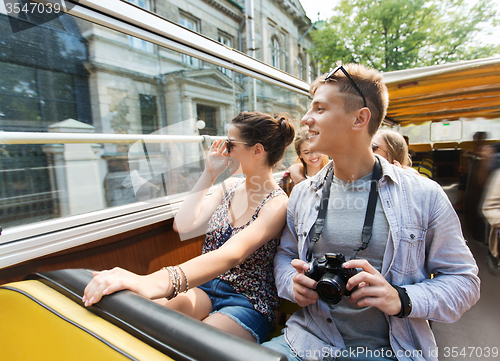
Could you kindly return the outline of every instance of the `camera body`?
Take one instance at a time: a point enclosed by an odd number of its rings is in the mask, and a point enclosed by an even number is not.
[[[337,304],[341,299],[342,295],[349,296],[357,287],[350,291],[346,290],[346,285],[349,279],[357,273],[357,269],[346,269],[341,266],[346,261],[344,255],[339,253],[326,253],[322,258],[314,258],[309,264],[309,270],[304,274],[318,282],[316,290],[320,298],[328,304]]]

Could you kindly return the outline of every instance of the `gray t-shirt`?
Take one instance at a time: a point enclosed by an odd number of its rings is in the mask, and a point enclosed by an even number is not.
[[[353,255],[355,250],[361,246],[362,242],[361,237],[371,183],[371,174],[352,182],[347,183],[333,176],[327,214],[322,234],[313,250],[314,257],[320,257],[327,253],[343,253],[348,261]],[[332,318],[343,338],[347,348],[365,347],[372,350],[381,349],[390,349],[389,332],[388,324],[384,315],[381,311],[373,307],[360,308],[348,302],[348,297],[343,297],[339,303],[330,307]],[[358,252],[357,259],[367,259],[373,267],[380,271],[383,257],[389,236],[389,225],[378,198],[375,214],[371,239],[367,249]]]

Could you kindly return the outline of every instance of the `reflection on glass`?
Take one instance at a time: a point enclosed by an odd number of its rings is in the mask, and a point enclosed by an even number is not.
[[[177,52],[148,43],[144,46],[132,46],[128,35],[66,15],[58,19],[66,31],[40,26],[22,32],[12,33],[7,17],[0,14],[0,30],[2,34],[0,45],[0,129],[6,131],[82,133],[195,135],[225,136],[231,119],[242,110],[256,110],[271,114],[287,112],[297,124],[310,103],[307,97]],[[90,144],[0,145],[0,224],[3,228],[37,221],[86,213],[107,208],[188,192],[196,182],[204,166],[204,152],[201,143],[153,143],[142,141],[133,144]],[[296,158],[291,147],[278,170],[285,170]],[[180,24],[197,31],[197,20],[186,16]],[[232,39],[220,32],[218,40],[228,46],[232,45]],[[37,41],[43,37],[45,42]]]

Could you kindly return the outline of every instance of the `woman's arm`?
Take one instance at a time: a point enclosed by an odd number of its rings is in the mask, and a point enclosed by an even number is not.
[[[304,168],[303,164],[299,162],[300,163],[295,163],[290,166],[289,168],[290,176],[294,183],[297,184],[306,178],[304,174]]]
[[[221,201],[223,193],[222,187],[218,187],[209,197],[206,197],[207,192],[213,184],[215,180],[228,166],[234,159],[223,155],[226,146],[222,144],[222,139],[213,143],[207,157],[205,169],[200,178],[190,193],[185,199],[181,205],[174,219],[178,233],[188,233],[206,224]]]
[[[287,196],[278,196],[268,201],[261,210],[258,217],[247,227],[226,241],[223,246],[218,249],[197,257],[180,265],[184,271],[189,281],[189,285],[197,286],[206,282],[220,275],[241,263],[259,248],[281,233],[285,225],[286,209],[288,201]]]
[[[258,218],[247,227],[232,237],[220,248],[197,257],[180,265],[186,276],[190,288],[195,287],[208,281],[229,270],[242,262],[260,247],[268,242],[281,232],[285,224],[286,210],[288,199],[285,195],[270,199],[261,209]],[[170,296],[173,292],[172,282],[169,272],[160,271],[144,276],[137,275],[119,268],[108,271],[96,272],[93,279],[85,289],[83,300],[87,306],[97,302],[104,296],[120,290],[127,289],[152,299]],[[182,279],[181,290],[185,289],[185,283]]]

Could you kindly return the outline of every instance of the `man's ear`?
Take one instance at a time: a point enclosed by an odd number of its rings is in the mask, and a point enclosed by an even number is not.
[[[364,107],[357,112],[356,117],[353,123],[353,129],[363,129],[368,126],[371,117],[371,113],[369,109],[370,108]]]

